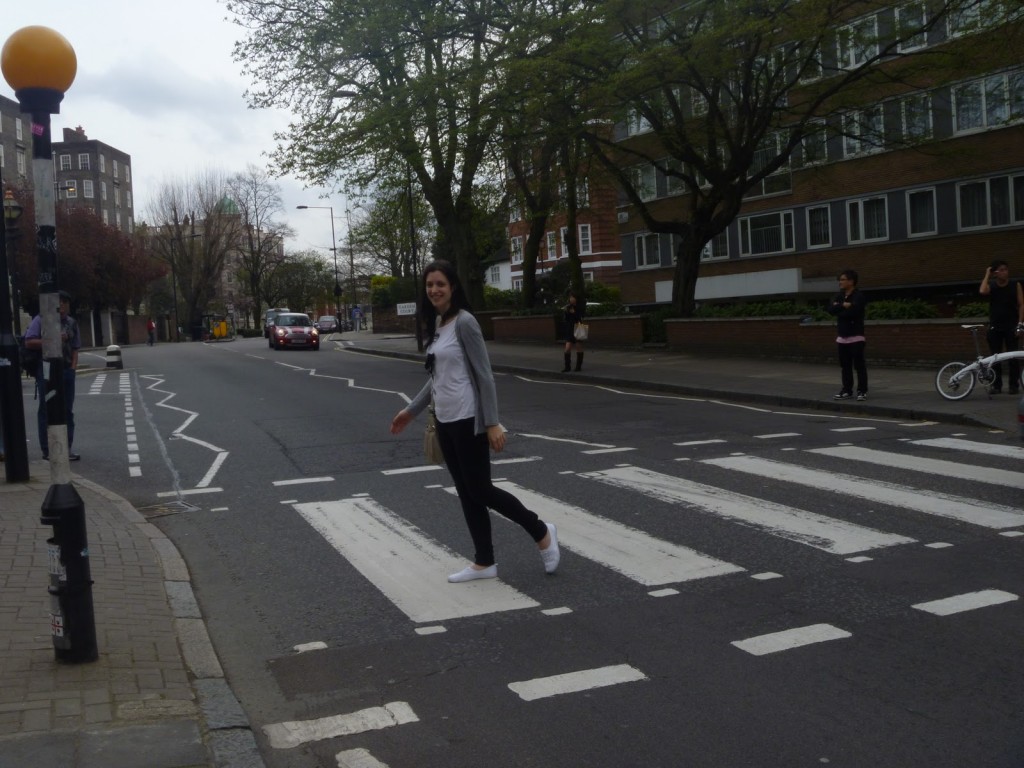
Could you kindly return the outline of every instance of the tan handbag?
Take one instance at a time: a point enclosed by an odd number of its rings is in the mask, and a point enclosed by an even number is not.
[[[578,341],[583,341],[588,339],[589,332],[589,328],[588,324],[582,323],[577,323],[574,328],[573,336]]]
[[[444,465],[444,459],[439,440],[437,429],[437,422],[432,402],[428,409],[426,426],[424,436],[424,453],[425,459],[429,464]]]

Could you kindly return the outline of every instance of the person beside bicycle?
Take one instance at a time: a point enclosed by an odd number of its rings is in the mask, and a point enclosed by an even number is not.
[[[837,400],[849,399],[853,397],[854,369],[857,375],[856,400],[861,401],[866,400],[868,389],[868,377],[865,359],[865,345],[864,324],[866,300],[863,294],[857,289],[858,273],[851,269],[846,269],[838,275],[839,290],[829,303],[826,311],[837,318],[837,350],[841,371],[841,391],[832,397]]]
[[[1024,291],[1020,281],[1011,280],[1009,276],[1009,267],[1005,260],[997,259],[987,268],[979,288],[979,293],[989,298],[989,328],[986,336],[991,354],[998,354],[1004,351],[1010,352],[1019,350],[1018,330],[1024,321]],[[1009,364],[1009,395],[1019,395],[1020,375],[1020,368],[1018,359],[1010,359]],[[996,363],[993,367],[995,378],[990,390],[991,394],[1000,394],[1002,390],[1002,363]]]

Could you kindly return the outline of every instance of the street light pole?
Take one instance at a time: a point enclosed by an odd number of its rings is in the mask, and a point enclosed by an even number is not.
[[[350,268],[350,278],[353,307],[358,307],[357,285],[354,261],[354,254],[352,238],[352,232],[350,212],[346,206],[347,231]],[[363,321],[363,315],[361,311],[358,313],[359,323]],[[360,330],[360,328],[355,328],[355,330]]]
[[[0,68],[19,101],[21,112],[31,114],[32,157],[43,367],[49,378],[40,396],[46,399],[51,485],[41,507],[41,523],[54,526],[53,546],[57,549],[58,568],[51,568],[51,630],[56,659],[71,662],[95,661],[98,657],[84,503],[71,482],[67,425],[65,370],[61,333],[58,260],[50,115],[59,113],[64,94],[76,77],[77,59],[71,44],[57,32],[41,25],[21,28],[9,37],[0,52]]]
[[[7,236],[8,217],[4,215],[3,230],[0,240],[0,418],[5,456],[5,477],[7,483],[27,482],[30,478],[21,389],[21,369],[17,339],[12,330],[12,310],[9,283]],[[4,214],[12,209],[6,204],[11,192],[7,191],[4,202]],[[15,204],[11,195],[10,200]]]
[[[299,205],[295,207],[299,210],[314,209],[325,209],[330,211],[332,235],[332,251],[334,258],[335,286],[334,285],[335,307],[335,316],[338,323],[338,331],[341,332],[342,324],[340,313],[339,298],[341,294],[341,289],[338,277],[337,249],[336,245],[334,219],[333,210],[333,206],[317,206]]]

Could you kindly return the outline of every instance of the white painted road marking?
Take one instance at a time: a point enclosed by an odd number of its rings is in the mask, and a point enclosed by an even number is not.
[[[852,446],[812,449],[810,453],[832,456],[848,460],[858,461],[885,466],[891,468],[904,469],[1000,486],[1024,489],[1024,474],[1016,472],[978,466],[957,462],[924,458]]]
[[[552,696],[589,690],[623,683],[640,681],[648,679],[646,675],[629,665],[617,665],[562,674],[520,682],[510,683],[508,687],[526,701],[531,701]]]
[[[732,492],[723,489],[636,467],[621,467],[582,475],[618,487],[638,491],[650,497],[674,504],[685,504],[766,532],[772,535],[836,554],[849,554],[911,541],[905,537],[886,533],[844,521],[821,516],[811,512]]]
[[[273,481],[272,485],[277,487],[317,483],[333,482],[335,478],[328,476],[324,476],[320,477],[300,478],[297,479]]]
[[[271,746],[278,749],[295,747],[305,743],[361,733],[413,722],[418,722],[419,718],[406,702],[393,702],[380,707],[374,707],[348,714],[303,721],[291,721],[267,725],[262,728]]]
[[[446,575],[458,571],[467,565],[465,557],[454,553],[427,537],[422,531],[371,499],[364,498],[297,504],[293,507],[366,578],[412,620],[419,623],[535,607],[539,604],[496,578],[458,584],[448,584]]]
[[[912,444],[933,447],[946,448],[954,450],[967,451],[988,455],[1021,459],[1024,458],[1024,447],[1016,446],[990,444],[953,438],[936,438],[936,439],[911,440]]]
[[[759,656],[800,647],[811,644],[851,637],[851,633],[828,624],[817,624],[804,627],[791,629],[732,642],[734,646],[753,655]]]
[[[704,463],[768,478],[794,483],[818,489],[826,489],[839,495],[865,499],[869,501],[970,523],[989,528],[1009,528],[1024,524],[1024,514],[1013,508],[987,503],[980,504],[970,499],[899,485],[788,464],[772,460],[744,456],[705,460]],[[897,536],[907,543],[915,540]]]
[[[527,489],[510,482],[494,483],[514,495],[547,522],[553,523],[558,529],[560,546],[597,562],[645,586],[661,585],[744,571],[742,567],[713,558],[688,548],[655,538],[639,530],[591,513],[560,500]]]
[[[1018,596],[1008,592],[990,589],[958,595],[943,599],[912,605],[913,608],[931,613],[939,616],[943,616],[1018,600]]]
[[[368,750],[361,748],[337,753],[335,757],[338,768],[389,768],[388,764],[378,761]]]
[[[790,432],[785,433],[768,434],[760,435],[754,435],[755,439],[774,439],[800,436],[800,433]]]

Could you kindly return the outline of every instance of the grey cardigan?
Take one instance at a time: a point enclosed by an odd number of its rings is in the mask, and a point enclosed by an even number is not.
[[[467,362],[475,397],[476,413],[474,423],[475,435],[486,432],[487,426],[499,425],[499,418],[496,391],[488,354],[480,326],[474,316],[466,310],[460,310],[455,319],[455,332]],[[432,380],[428,381],[406,408],[416,417],[429,405],[431,398]]]

